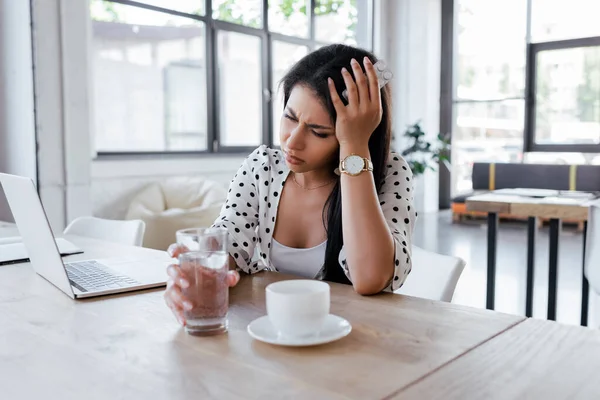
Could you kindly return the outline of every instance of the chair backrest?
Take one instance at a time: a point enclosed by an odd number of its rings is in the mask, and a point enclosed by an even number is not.
[[[435,253],[413,246],[411,255],[412,261],[412,269],[403,286],[394,293],[398,293],[433,300],[451,302],[457,283],[465,266],[465,261],[457,257]]]
[[[140,220],[111,220],[92,217],[79,217],[72,221],[63,232],[64,236],[70,234],[102,240],[127,245],[142,246],[145,228],[145,223]]]
[[[589,204],[587,231],[586,244],[586,254],[584,268],[585,275],[589,282],[590,287],[598,294],[600,294],[600,200],[597,200]]]

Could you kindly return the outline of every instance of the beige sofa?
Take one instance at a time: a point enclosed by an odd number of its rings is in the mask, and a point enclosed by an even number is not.
[[[175,234],[177,230],[194,227],[208,227],[216,220],[226,199],[227,191],[221,184],[201,178],[193,177],[175,177],[152,183],[139,192],[130,203],[126,216],[127,219],[139,219],[145,221],[146,229],[143,243],[143,247],[166,250],[170,244],[175,242]]]

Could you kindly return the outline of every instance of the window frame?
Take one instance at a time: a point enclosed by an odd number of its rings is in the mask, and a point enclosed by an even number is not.
[[[262,28],[255,28],[212,18],[212,0],[204,0],[204,15],[196,15],[130,0],[103,0],[105,1],[140,8],[195,20],[203,23],[205,32],[207,95],[207,150],[176,151],[134,151],[130,150],[122,151],[104,151],[95,149],[96,160],[148,158],[164,158],[198,156],[208,156],[220,154],[247,154],[262,143],[272,147],[274,142],[273,137],[274,128],[272,118],[272,102],[275,97],[272,85],[272,74],[273,58],[272,49],[274,40],[307,47],[309,52],[320,46],[330,44],[315,39],[315,18],[314,9],[317,0],[309,0],[309,34],[306,38],[286,35],[269,31],[268,6],[268,0],[262,0]],[[261,41],[260,59],[261,65],[262,115],[262,141],[255,146],[221,146],[219,120],[219,74],[217,55],[217,38],[219,31],[239,33],[259,37]],[[370,48],[374,47],[374,0],[365,0],[367,4],[368,13],[367,17],[367,42]]]
[[[535,142],[536,114],[536,97],[537,91],[536,78],[538,55],[541,52],[590,47],[600,47],[600,36],[582,38],[554,41],[531,43],[527,44],[525,91],[526,94],[524,140],[523,152],[567,152],[590,153],[600,153],[600,144],[539,144]]]

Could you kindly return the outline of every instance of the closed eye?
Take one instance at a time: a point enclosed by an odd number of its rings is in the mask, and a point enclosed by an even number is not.
[[[329,135],[324,133],[320,133],[313,130],[311,130],[314,135],[319,138],[324,139],[328,137]],[[291,115],[287,113],[284,113],[284,117],[289,120],[294,122],[298,122],[298,119]]]

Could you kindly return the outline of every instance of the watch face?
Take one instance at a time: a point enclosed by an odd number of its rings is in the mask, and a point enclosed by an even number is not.
[[[361,172],[364,168],[364,161],[362,157],[354,155],[353,155],[346,158],[344,163],[345,169],[349,174],[357,174]]]

